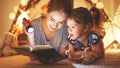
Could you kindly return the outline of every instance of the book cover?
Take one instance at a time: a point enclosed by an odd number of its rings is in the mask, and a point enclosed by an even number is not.
[[[30,57],[34,56],[40,61],[44,63],[48,62],[55,61],[65,58],[64,56],[63,58],[63,56],[59,54],[59,52],[55,50],[52,46],[48,45],[39,45],[33,46],[27,45],[24,45],[20,46],[15,46],[10,48],[12,48],[18,52],[19,53],[26,56],[32,56]],[[44,60],[43,61],[43,59],[44,59]]]

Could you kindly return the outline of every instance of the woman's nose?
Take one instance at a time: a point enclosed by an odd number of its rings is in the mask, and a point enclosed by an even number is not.
[[[53,28],[57,28],[58,27],[58,23],[56,22],[53,23]]]

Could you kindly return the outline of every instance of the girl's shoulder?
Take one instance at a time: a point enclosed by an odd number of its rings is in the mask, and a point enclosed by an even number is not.
[[[98,44],[101,39],[102,39],[100,34],[94,31],[90,31],[88,34],[88,46],[94,45]]]
[[[99,33],[94,31],[90,31],[88,34],[88,37],[96,38],[99,37],[97,38],[102,38],[100,34]]]

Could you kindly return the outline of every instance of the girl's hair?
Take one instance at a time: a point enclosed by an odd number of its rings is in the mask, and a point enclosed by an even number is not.
[[[92,14],[94,20],[94,24],[99,27],[100,27],[100,13],[99,9],[95,8],[97,7],[92,7],[90,10],[90,11]]]
[[[84,29],[87,25],[88,27],[88,29],[92,29],[93,27],[93,20],[92,16],[90,12],[87,8],[79,7],[80,8],[76,8],[72,10],[72,11],[68,17],[70,19],[74,19],[75,22],[79,24],[83,24],[82,25]]]
[[[48,2],[48,6],[47,9],[48,7],[47,11],[48,13],[52,11],[62,11],[66,14],[69,14],[71,11],[73,7],[73,0],[50,0],[49,4]]]

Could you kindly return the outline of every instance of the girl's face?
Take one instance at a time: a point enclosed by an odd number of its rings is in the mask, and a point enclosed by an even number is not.
[[[49,13],[48,12],[47,25],[49,30],[52,31],[56,31],[60,29],[63,25],[65,22],[66,17],[65,13],[58,11],[53,11]]]
[[[84,34],[84,29],[81,27],[83,26],[79,24],[74,21],[74,19],[68,19],[67,21],[68,31],[70,37],[72,37],[70,38],[74,40],[79,38],[83,36]]]

